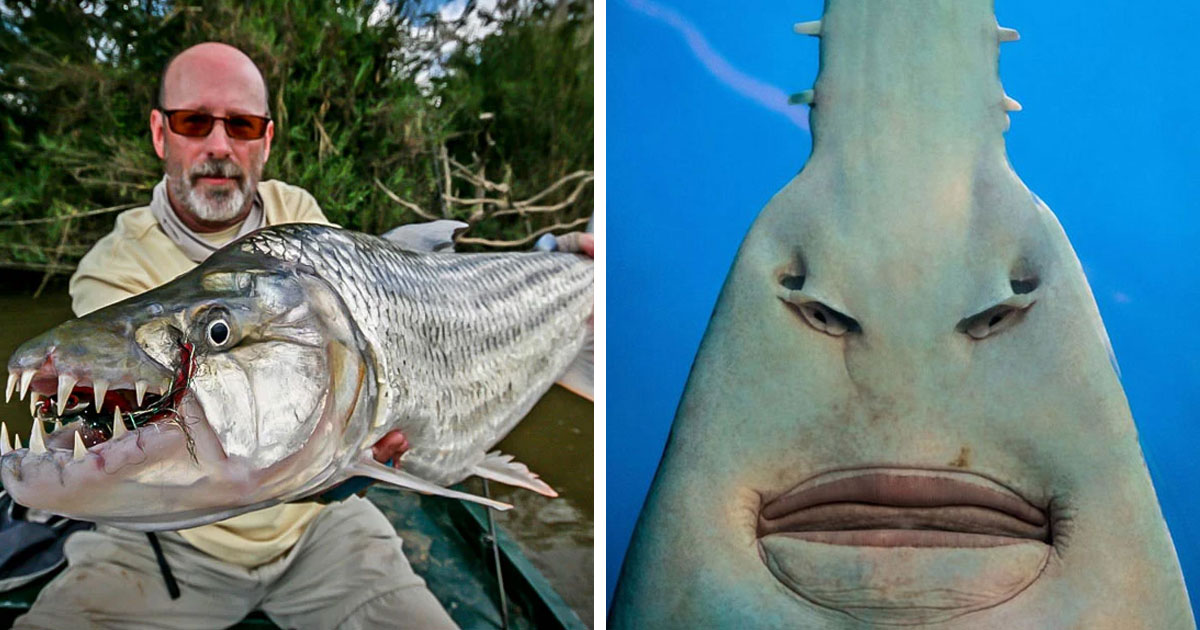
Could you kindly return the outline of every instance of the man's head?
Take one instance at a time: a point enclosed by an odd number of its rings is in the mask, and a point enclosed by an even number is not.
[[[209,41],[184,50],[169,62],[163,74],[158,106],[151,114],[150,123],[156,153],[165,161],[169,197],[174,211],[187,226],[200,231],[220,230],[242,220],[252,205],[255,190],[268,156],[274,131],[273,122],[268,122],[263,138],[246,140],[233,137],[229,132],[229,121],[215,121],[210,132],[202,137],[187,136],[173,130],[164,111],[190,110],[222,118],[239,115],[269,116],[268,91],[262,74],[249,57],[235,47]]]

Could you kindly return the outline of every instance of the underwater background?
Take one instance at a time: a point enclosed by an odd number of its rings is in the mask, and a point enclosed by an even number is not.
[[[801,169],[811,149],[806,107],[786,105],[786,95],[812,87],[817,71],[818,39],[793,34],[792,23],[820,18],[821,1],[729,3],[644,0],[613,0],[607,4],[607,267],[609,292],[607,298],[607,593],[610,602],[630,535],[660,457],[688,372],[728,268],[748,227],[767,201]],[[1200,395],[1200,67],[1200,49],[1193,41],[1200,3],[1161,3],[1146,11],[1117,2],[1007,0],[995,8],[1001,25],[1019,30],[1022,40],[1001,46],[1000,75],[1006,92],[1022,104],[1006,137],[1010,162],[1021,178],[1057,215],[1082,262],[1111,339],[1147,462],[1189,586],[1194,611],[1200,586]]]

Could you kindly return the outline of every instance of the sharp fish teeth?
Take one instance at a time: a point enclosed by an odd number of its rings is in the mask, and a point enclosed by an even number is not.
[[[44,429],[40,421],[34,420],[33,427],[31,432],[29,448],[30,453],[35,454],[41,454],[46,452],[44,437]]]
[[[148,387],[148,381],[140,380],[135,383],[136,399],[137,405],[141,407],[144,396]]]
[[[73,432],[74,438],[74,443],[73,460],[83,460],[87,452],[87,448],[83,443],[79,431]]]
[[[19,398],[23,400],[28,390],[31,382],[35,373],[35,370],[27,370],[20,376]]]
[[[6,424],[0,422],[0,455],[4,455],[13,450],[13,447],[10,441],[8,431]]]
[[[171,389],[172,379],[169,377],[163,379],[160,389],[160,394],[165,396]]]
[[[57,418],[56,417],[53,427],[52,432],[56,432],[60,430],[61,430],[62,426],[61,420]]]
[[[9,372],[8,378],[5,390],[5,402],[8,403],[11,399],[12,394],[14,393],[17,385],[18,377],[15,372]]]
[[[14,450],[19,450],[23,448],[19,435],[17,433],[14,437]]]
[[[67,406],[69,398],[77,381],[75,377],[69,374],[60,374],[58,379],[57,398],[57,413],[60,417],[64,412]]]
[[[93,381],[94,394],[93,399],[93,406],[95,411],[98,412],[101,410],[109,385],[108,381],[99,379]]]
[[[43,397],[35,392],[31,397],[30,402],[30,413],[32,417],[36,418],[37,414],[37,407]]]
[[[128,432],[124,424],[124,421],[120,409],[116,407],[113,414],[113,426],[111,439],[114,440]]]

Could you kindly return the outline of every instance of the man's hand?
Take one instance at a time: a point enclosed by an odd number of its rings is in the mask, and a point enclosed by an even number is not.
[[[372,453],[374,460],[397,469],[401,467],[400,458],[409,448],[409,442],[400,430],[392,430],[386,434],[372,446]],[[357,476],[343,482],[319,495],[309,496],[299,501],[316,501],[322,503],[329,503],[343,500],[353,495],[361,496],[376,480],[365,476]]]
[[[589,233],[581,232],[573,232],[556,237],[558,251],[583,254],[594,259],[594,235]]]
[[[381,463],[388,463],[395,468],[400,468],[400,458],[410,447],[406,437],[398,430],[392,430],[375,443],[372,447],[372,453],[375,460]]]

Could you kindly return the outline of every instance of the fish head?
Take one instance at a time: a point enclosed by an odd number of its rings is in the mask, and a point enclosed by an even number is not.
[[[1014,173],[1003,148],[1008,106],[996,74],[998,32],[989,2],[854,3],[830,0],[820,24],[822,65],[812,99],[813,152],[803,170],[768,203],[746,235],[721,291],[678,408],[668,443],[630,546],[613,605],[613,627],[782,627],[1061,628],[1192,627],[1187,595],[1093,296],[1077,257],[1056,218]]]
[[[1044,623],[1046,602],[1079,597],[1095,601],[1141,601],[1159,591],[1187,610],[1175,562],[1096,305],[1065,234],[1048,208],[1004,164],[948,164],[903,178],[912,185],[878,190],[878,180],[848,176],[853,170],[814,159],[761,213],[740,248],[701,344],[624,571],[621,588],[675,595],[674,607],[628,603],[613,604],[650,628],[660,617],[733,621],[724,610],[755,610],[762,627],[854,628],[856,623],[924,627],[1072,627],[1079,609],[1061,610],[1067,624]],[[1093,579],[1122,572],[1140,575],[1139,581]],[[680,575],[704,575],[693,582],[676,580]]]
[[[58,417],[64,425],[44,439],[44,448],[19,449],[5,455],[0,466],[5,487],[19,503],[79,518],[139,528],[183,527],[268,504],[326,480],[363,436],[353,430],[352,415],[373,411],[359,400],[374,391],[370,354],[336,290],[301,266],[272,260],[245,261],[235,252],[220,256],[169,284],[65,323],[22,345],[9,361],[9,373],[28,384],[38,402],[35,423]],[[86,450],[72,449],[77,432]],[[119,409],[123,425],[118,429],[113,415]]]

